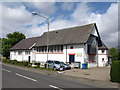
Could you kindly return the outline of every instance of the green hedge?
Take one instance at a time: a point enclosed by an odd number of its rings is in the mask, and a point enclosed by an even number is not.
[[[114,82],[119,82],[120,84],[120,60],[114,60],[116,61],[112,61],[110,73],[111,81]]]
[[[23,61],[11,60],[2,60],[3,63],[8,63],[17,65],[24,66],[28,66],[29,64],[29,62],[27,61]]]

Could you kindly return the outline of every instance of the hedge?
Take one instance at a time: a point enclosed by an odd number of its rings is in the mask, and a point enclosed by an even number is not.
[[[17,65],[24,66],[28,66],[29,64],[29,62],[27,61],[23,61],[11,60],[2,60],[3,63],[8,63]]]
[[[120,84],[120,60],[114,60],[116,61],[112,61],[110,72],[111,81],[114,82],[119,82]]]

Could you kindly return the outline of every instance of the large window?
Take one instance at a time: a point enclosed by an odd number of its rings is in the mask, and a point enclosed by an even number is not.
[[[63,45],[55,45],[53,46],[49,46],[48,51],[50,53],[64,52],[63,51]],[[47,46],[40,46],[42,47],[37,47],[33,50],[35,50],[39,53],[47,53]]]
[[[18,51],[18,55],[22,55],[22,51]]]
[[[25,51],[25,55],[30,55],[30,51]]]

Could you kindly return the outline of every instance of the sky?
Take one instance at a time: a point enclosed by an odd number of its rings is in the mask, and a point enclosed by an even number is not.
[[[118,3],[116,2],[38,2],[34,2],[34,0],[31,0],[31,2],[4,2],[0,3],[0,21],[3,23],[0,23],[0,28],[2,28],[2,30],[0,36],[1,37],[5,37],[7,33],[12,33],[16,31],[17,31],[26,35],[27,38],[40,36],[41,35],[45,32],[47,32],[47,20],[41,17],[36,15],[32,15],[32,12],[36,12],[39,14],[49,18],[50,22],[50,31],[57,30],[61,29],[66,28],[84,25],[92,23],[96,23],[100,34],[101,38],[105,44],[109,47],[113,47],[118,46]]]

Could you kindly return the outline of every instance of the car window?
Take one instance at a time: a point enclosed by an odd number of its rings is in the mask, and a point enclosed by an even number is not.
[[[58,61],[54,61],[55,64],[60,64],[60,62]]]
[[[52,61],[47,61],[47,63],[50,63]]]

